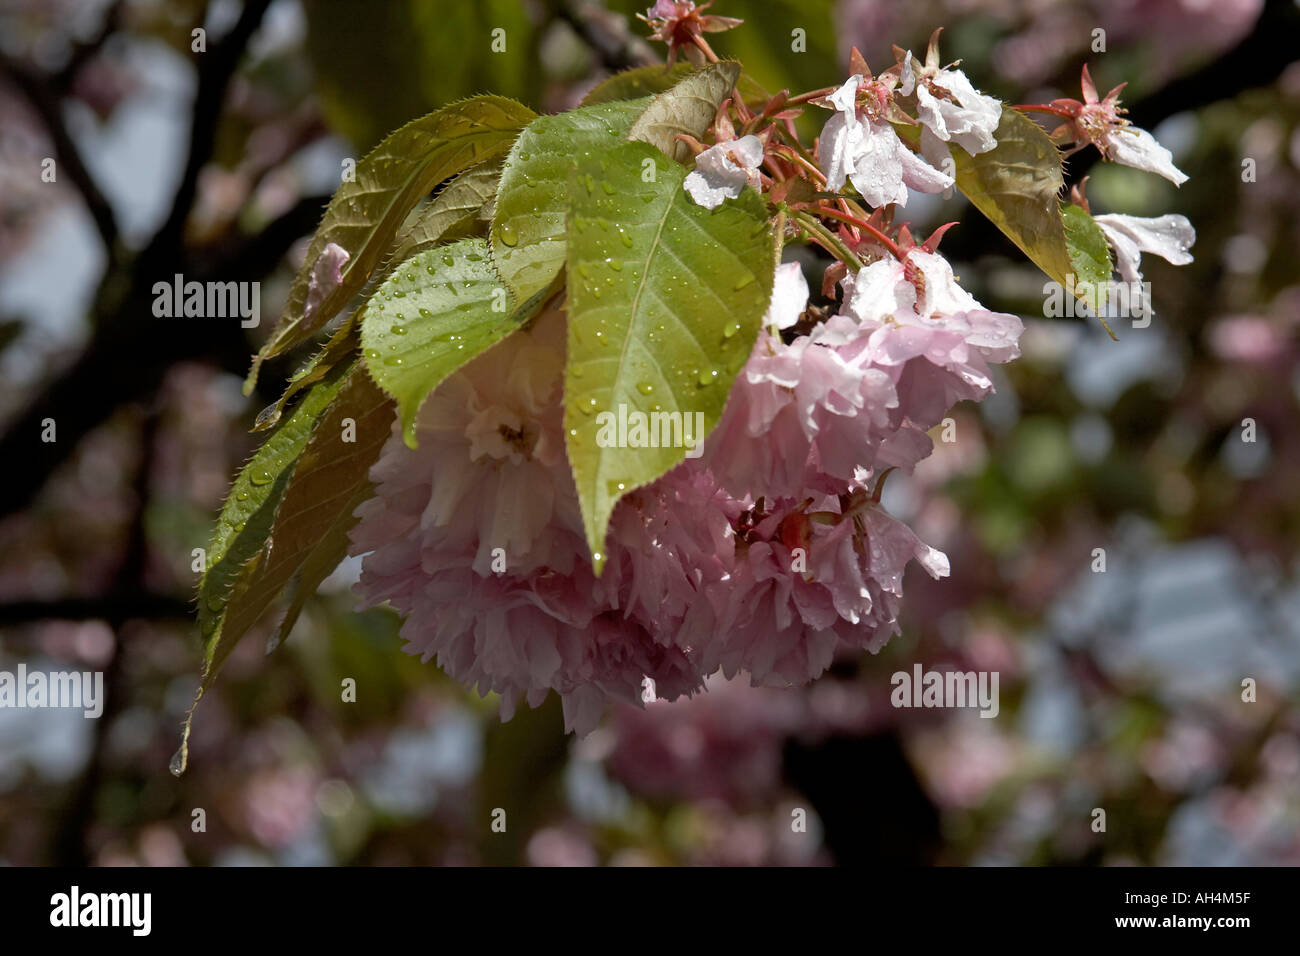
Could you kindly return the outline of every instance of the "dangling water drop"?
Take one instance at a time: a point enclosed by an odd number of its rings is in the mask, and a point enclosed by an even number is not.
[[[257,415],[254,428],[259,429],[269,427],[277,422],[282,414],[279,405],[274,404],[266,407]]]

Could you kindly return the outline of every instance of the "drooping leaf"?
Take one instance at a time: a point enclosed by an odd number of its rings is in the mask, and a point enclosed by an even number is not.
[[[681,163],[691,159],[691,149],[676,138],[677,134],[688,134],[698,139],[712,124],[719,106],[733,92],[742,67],[736,62],[716,63],[689,75],[670,89],[655,96],[633,124],[629,132],[629,140],[649,143]]]
[[[370,301],[362,326],[362,348],[367,366],[378,384],[397,401],[406,443],[415,448],[415,418],[425,399],[448,375],[522,325],[535,314],[547,290],[539,290],[519,309],[493,266],[485,240],[469,239],[422,252],[398,267]]]
[[[501,166],[498,162],[477,166],[460,174],[423,210],[410,221],[399,235],[389,262],[394,266],[429,248],[478,233],[480,227],[485,233],[487,222],[483,215],[485,206],[493,200],[501,174]]]
[[[1083,279],[1090,283],[1109,259],[1101,232],[1083,210],[1064,216],[1060,198],[1063,180],[1059,151],[1047,135],[1033,121],[1012,108],[1004,107],[996,134],[997,146],[992,150],[972,157],[962,148],[949,148],[955,164],[956,187],[1048,276],[1066,288],[1079,288],[1084,294],[1078,297],[1091,307],[1089,284],[1079,285]],[[900,135],[915,146],[919,141],[919,128],[895,125]]]
[[[1103,315],[1112,268],[1109,245],[1104,234],[1088,212],[1074,204],[1066,204],[1061,208],[1077,296],[1085,301],[1111,336],[1115,337]]]
[[[607,77],[590,90],[582,100],[579,106],[587,106],[616,101],[636,99],[661,92],[671,88],[695,70],[686,61],[680,61],[671,68],[659,65],[631,68]]]
[[[356,506],[373,494],[367,473],[390,434],[395,410],[392,400],[379,388],[361,364],[353,365],[335,399],[319,418],[293,470],[288,486],[277,508],[267,545],[241,569],[222,622],[226,644],[231,646],[257,623],[287,585],[294,581],[294,600],[279,629],[280,638],[287,636],[304,602],[344,556]]]
[[[482,96],[452,104],[398,129],[357,164],[354,180],[344,182],[332,199],[295,280],[277,328],[255,361],[244,391],[251,391],[260,362],[308,339],[345,306],[378,268],[399,226],[424,195],[449,176],[505,153],[520,129],[536,115],[520,104],[502,97]],[[342,270],[340,282],[331,288],[311,315],[304,315],[309,283],[317,259],[329,243],[335,243],[351,255]]]
[[[284,391],[276,401],[259,412],[252,430],[258,432],[271,428],[279,422],[287,405],[294,396],[322,379],[341,362],[346,360],[359,347],[360,337],[354,316],[350,316],[343,325],[338,328],[312,358],[290,377]]]
[[[224,656],[221,624],[240,569],[264,548],[277,507],[317,419],[342,388],[350,368],[350,363],[333,369],[309,391],[290,416],[272,432],[235,479],[218,521],[207,554],[206,567],[199,584],[199,621],[202,634],[209,647],[209,659],[220,653]]]
[[[384,266],[374,277],[381,283],[396,266],[423,250],[486,230],[488,221],[482,218],[484,206],[492,200],[500,173],[500,164],[484,164],[464,171],[423,209],[413,212],[404,225]],[[349,356],[360,345],[359,318],[365,307],[348,317],[317,354],[292,377],[279,399],[260,413],[253,431],[265,430],[277,422],[290,399],[302,389],[321,379],[335,365]]]
[[[707,34],[707,40],[719,57],[744,63],[747,76],[738,82],[738,89],[749,104],[767,100],[762,87],[774,92],[785,87],[795,91],[816,89],[830,83],[845,52],[839,45],[842,38],[856,29],[861,36],[868,36],[866,26],[852,26],[844,7],[855,6],[834,0],[726,0],[725,6],[719,2],[709,12],[745,20],[744,26],[716,34]],[[827,114],[816,108],[806,110],[797,123],[807,142],[817,134]],[[631,18],[651,5],[645,0],[604,0],[604,5]],[[877,72],[892,64],[892,57],[869,64]],[[873,30],[874,38],[869,43],[885,39]],[[888,44],[883,45],[887,57]]]
[[[1063,180],[1058,149],[1034,122],[1013,109],[1004,108],[996,136],[998,145],[992,150],[972,157],[960,148],[952,150],[956,168],[956,185],[968,199],[1050,277],[1062,282],[1071,269],[1059,201]]]
[[[567,445],[593,560],[599,569],[609,515],[621,496],[661,475],[686,457],[686,427],[694,441],[717,422],[735,376],[749,356],[772,290],[776,246],[763,201],[752,189],[710,211],[692,202],[682,186],[687,170],[650,145],[629,142],[581,162],[574,172],[568,235],[568,319],[565,415]],[[621,409],[645,415],[655,436],[668,425],[668,447],[609,447],[600,427],[618,419]],[[645,182],[645,162],[654,164],[654,181]],[[682,428],[672,432],[674,414]]]
[[[204,665],[199,687],[184,724],[181,746],[172,762],[173,773],[183,772],[187,759],[187,744],[195,707],[236,645],[272,606],[288,584],[294,583],[294,599],[278,631],[281,639],[288,634],[304,602],[344,555],[355,508],[372,494],[368,473],[390,433],[394,410],[391,400],[376,386],[361,364],[355,361],[332,369],[323,382],[311,390],[287,421],[271,435],[235,483],[214,540],[208,570],[200,583],[200,621],[204,639]],[[272,481],[264,480],[273,465],[280,469]],[[223,529],[234,531],[233,540]]]
[[[521,134],[510,151],[501,176],[490,235],[494,262],[503,280],[517,301],[523,301],[550,284],[564,262],[564,224],[568,197],[569,171],[581,156],[597,156],[624,140],[632,124],[649,101],[643,99],[600,104],[534,120]]]

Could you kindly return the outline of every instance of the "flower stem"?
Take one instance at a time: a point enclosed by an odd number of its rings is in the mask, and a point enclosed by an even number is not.
[[[1013,108],[1021,112],[1034,112],[1050,114],[1066,119],[1073,119],[1070,113],[1060,108],[1045,104],[1017,104]]]
[[[807,92],[788,98],[784,105],[794,105],[804,103],[816,98],[828,95],[838,88],[834,86],[830,86]]]
[[[862,266],[860,259],[837,237],[814,216],[804,210],[791,210],[790,216],[799,223],[821,244],[833,255],[847,266],[853,272],[859,271]]]
[[[893,240],[870,223],[865,220],[829,207],[817,207],[817,213],[842,221],[870,234],[889,249],[894,256],[901,261],[903,257],[901,250]]]
[[[788,151],[788,156],[785,152],[781,152],[782,157],[802,167],[817,181],[824,185],[826,181],[824,174],[813,163],[786,144],[780,143],[776,144],[777,151]]]
[[[698,33],[693,33],[692,39],[696,47],[699,48],[710,63],[718,63],[719,59],[703,36]]]

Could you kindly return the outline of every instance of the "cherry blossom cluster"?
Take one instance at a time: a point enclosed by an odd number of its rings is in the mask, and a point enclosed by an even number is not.
[[[948,560],[880,506],[881,487],[893,469],[909,471],[933,450],[929,434],[957,401],[982,401],[993,389],[991,366],[1017,358],[1021,319],[984,308],[959,283],[937,248],[943,229],[920,244],[892,220],[912,189],[935,194],[954,186],[953,149],[975,156],[995,149],[1004,105],[977,90],[959,68],[941,65],[934,40],[922,61],[899,49],[895,65],[875,76],[855,50],[847,82],[797,96],[780,93],[761,110],[735,99],[719,110],[711,146],[683,137],[697,155],[684,187],[695,202],[712,209],[754,188],[767,198],[786,240],[814,242],[834,257],[820,284],[831,306],[813,306],[802,265],[780,264],[763,327],[704,451],[620,500],[610,523],[603,574],[593,571],[562,432],[566,313],[560,298],[532,325],[464,366],[429,397],[417,418],[418,451],[406,448],[396,427],[371,475],[377,495],[360,507],[351,550],[365,556],[358,591],[365,605],[388,603],[402,613],[408,650],[436,660],[454,678],[500,697],[503,716],[558,691],[568,728],[585,734],[614,699],[635,703],[694,694],[715,674],[780,688],[814,680],[841,650],[878,651],[897,631],[905,567],[914,560],[934,578],[949,574]],[[1099,102],[1094,93],[1076,108],[1057,100],[1050,108],[1068,122],[1057,140],[1095,145],[1114,160],[1181,177],[1149,134],[1124,125],[1113,95]],[[686,0],[659,0],[644,17],[674,57],[713,58],[703,34],[736,25]],[[1100,218],[1125,270],[1142,249],[1179,259],[1163,243],[1170,229],[1117,216]],[[824,106],[831,112],[813,149],[800,143],[793,123],[804,105]],[[914,151],[899,128],[919,130]]]

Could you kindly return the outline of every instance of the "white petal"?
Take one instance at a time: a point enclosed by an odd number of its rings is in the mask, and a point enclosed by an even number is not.
[[[855,163],[863,141],[863,125],[851,114],[837,112],[830,117],[823,128],[818,147],[819,164],[826,175],[828,190],[835,192],[841,190]]]
[[[900,93],[905,96],[911,95],[915,87],[921,70],[915,65],[916,61],[910,49],[906,55],[900,75]]]
[[[940,107],[941,101],[936,98],[924,84],[919,84],[916,91],[918,119],[939,138],[945,141],[950,140],[950,134],[947,128],[943,112]]]
[[[1195,231],[1190,222],[1182,215],[1170,214],[1154,218],[1147,218],[1113,214],[1096,216],[1095,220],[1109,241],[1116,254],[1116,267],[1125,282],[1141,281],[1139,268],[1141,252],[1149,252],[1159,255],[1176,266],[1189,263],[1194,260],[1188,250],[1195,241]]]
[[[1112,159],[1118,163],[1158,174],[1179,186],[1189,178],[1172,163],[1172,153],[1157,142],[1149,132],[1133,126],[1128,126],[1111,132],[1108,143]]]
[[[751,134],[721,145],[727,146],[726,152],[732,156],[747,170],[755,170],[761,164],[764,152],[762,142],[758,136]]]
[[[999,101],[976,90],[961,70],[944,70],[936,78],[936,82],[953,94],[955,100],[939,100],[939,108],[944,117],[951,139],[973,156],[990,150],[996,146],[995,134],[1001,119],[1002,106]]]
[[[916,295],[910,284],[903,281],[903,266],[896,260],[890,258],[876,261],[860,270],[855,276],[846,278],[843,284],[845,289],[845,313],[858,322],[879,322],[894,314],[902,308],[910,307]],[[901,291],[905,301],[900,302],[899,297]],[[910,289],[910,299],[907,294]]]
[[[856,114],[856,96],[863,78],[861,74],[853,74],[843,85],[827,98],[835,107],[838,112]]]
[[[956,143],[973,156],[996,147],[995,133],[1001,118],[1002,105],[996,98],[979,93],[961,70],[941,70],[926,84],[919,81],[921,73],[917,72],[916,89],[918,118],[924,127],[940,140]],[[938,96],[931,90],[930,83],[950,93],[948,97]],[[909,79],[910,58],[903,74]],[[904,88],[910,83],[905,80]]]
[[[949,315],[983,308],[977,300],[957,284],[950,263],[938,253],[928,253],[917,250],[910,253],[910,259],[921,271],[924,277],[925,300],[921,308],[925,315]]]
[[[787,262],[776,267],[774,278],[772,297],[763,321],[764,326],[774,325],[781,330],[794,326],[808,306],[809,290],[802,268],[798,262]]]
[[[950,575],[950,561],[945,553],[927,545],[918,542],[918,549],[917,560],[932,578],[939,579]]]
[[[948,144],[934,133],[929,126],[921,125],[921,154],[930,165],[941,170],[955,167],[952,161],[952,154]]]
[[[902,169],[898,154],[901,144],[893,130],[888,124],[875,122],[864,125],[861,145],[854,156],[850,176],[854,186],[869,205],[877,207],[892,203],[906,204],[907,193],[902,178]]]
[[[763,156],[762,142],[755,136],[749,135],[737,140],[720,143],[702,152],[696,159],[696,169],[685,178],[684,187],[695,203],[710,209],[714,208],[727,198],[738,198],[746,185],[756,181],[757,167]]]
[[[921,157],[913,153],[895,135],[902,180],[908,186],[924,193],[938,193],[954,185],[954,177],[932,166]]]

